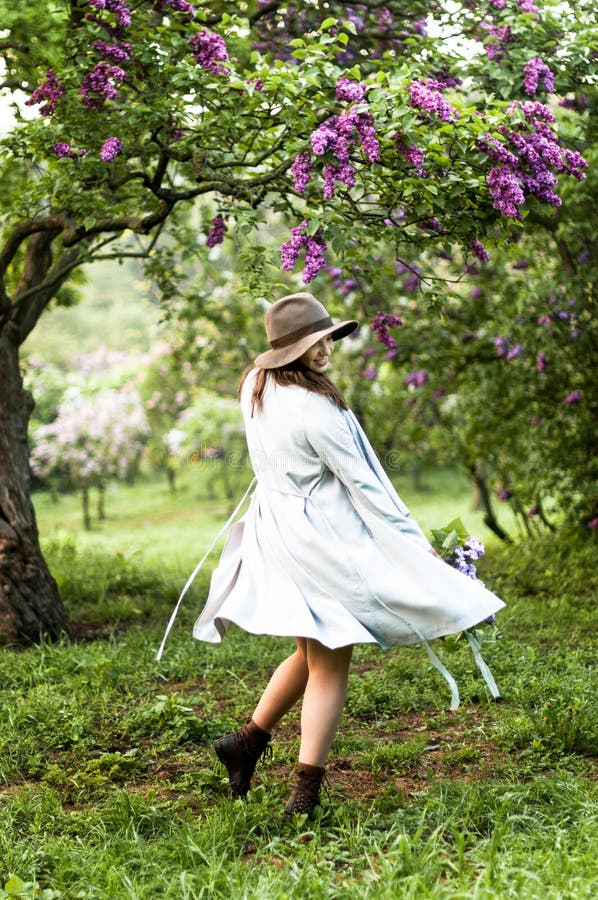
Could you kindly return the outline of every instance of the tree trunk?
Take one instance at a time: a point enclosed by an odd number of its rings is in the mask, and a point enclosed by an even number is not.
[[[91,520],[89,508],[89,491],[88,487],[82,487],[81,491],[82,503],[83,528],[87,531],[91,530]]]
[[[105,508],[105,485],[103,481],[98,485],[97,512],[98,520],[102,521],[106,519]]]
[[[490,492],[485,477],[483,464],[479,461],[474,465],[470,465],[469,470],[475,485],[479,492],[480,502],[481,507],[485,512],[483,520],[487,527],[502,540],[510,543],[512,540],[506,531],[500,526],[494,512]]]
[[[171,493],[176,493],[176,471],[172,466],[167,465],[166,469],[166,473],[169,489]]]
[[[23,388],[18,356],[18,339],[10,325],[0,331],[0,371],[2,379],[0,389],[0,641],[12,641],[26,639],[37,641],[43,636],[55,637],[65,628],[66,618],[56,584],[49,571],[41,552],[34,510],[30,499],[27,425],[33,406],[32,398]]]

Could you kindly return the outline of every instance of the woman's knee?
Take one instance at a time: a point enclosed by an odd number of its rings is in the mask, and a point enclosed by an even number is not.
[[[307,639],[302,637],[295,638],[297,647],[297,651],[295,651],[307,661]]]
[[[309,671],[320,671],[343,672],[348,669],[352,655],[353,645],[348,645],[333,649],[327,647],[314,639],[307,639],[306,655]]]

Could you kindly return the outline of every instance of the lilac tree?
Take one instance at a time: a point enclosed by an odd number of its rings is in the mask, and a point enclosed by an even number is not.
[[[560,142],[546,94],[553,89],[563,95],[586,78],[592,24],[590,4],[535,4],[530,0],[493,0],[476,4],[377,2],[292,5],[278,2],[204,3],[199,0],[67,0],[57,5],[1,3],[2,90],[13,98],[17,125],[3,140],[0,257],[0,369],[5,377],[0,402],[0,607],[5,635],[57,633],[64,619],[57,591],[41,556],[28,489],[26,430],[31,403],[23,389],[18,363],[19,347],[77,267],[96,259],[140,256],[165,290],[177,283],[172,238],[185,254],[218,244],[227,232],[242,238],[273,213],[288,223],[279,264],[310,282],[334,256],[348,264],[373,258],[382,246],[415,272],[407,257],[423,247],[462,247],[482,255],[487,236],[505,242],[531,213],[551,219],[559,197],[559,178],[583,179],[586,165],[577,147]],[[205,235],[195,234],[184,214],[192,200],[210,197],[216,209]],[[254,268],[247,267],[253,295],[265,293]],[[441,302],[438,281],[423,300]],[[32,119],[23,117],[23,100],[37,114]]]
[[[44,479],[60,476],[66,479],[70,487],[81,491],[84,528],[92,528],[89,508],[89,489],[95,488],[102,492],[107,482],[113,478],[128,479],[136,468],[149,432],[148,424],[140,397],[136,392],[105,389],[87,395],[74,388],[69,388],[58,407],[56,418],[49,424],[39,426],[32,435],[33,446],[31,456],[32,469],[37,476]]]

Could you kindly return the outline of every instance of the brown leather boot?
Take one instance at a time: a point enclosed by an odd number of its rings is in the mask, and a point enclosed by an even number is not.
[[[213,745],[218,758],[226,767],[233,796],[238,797],[245,797],[250,787],[250,782],[259,758],[264,756],[269,747],[271,735],[259,727],[251,718],[239,731],[224,736],[216,740]]]
[[[325,768],[299,763],[295,785],[283,814],[283,820],[287,821],[291,819],[294,813],[307,813],[310,818],[319,802],[319,795],[322,782],[325,772]]]

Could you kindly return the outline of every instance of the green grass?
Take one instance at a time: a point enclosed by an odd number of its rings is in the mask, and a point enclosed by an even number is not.
[[[211,752],[211,740],[248,717],[267,677],[291,646],[288,640],[250,636],[232,627],[221,646],[194,643],[189,630],[209,583],[206,572],[183,609],[160,665],[153,659],[170,609],[195,548],[183,510],[193,510],[207,531],[225,514],[226,504],[213,504],[208,514],[201,490],[185,480],[171,519],[140,526],[154,507],[144,506],[146,489],[165,516],[170,502],[155,482],[110,496],[109,520],[89,538],[48,536],[49,512],[38,499],[48,556],[81,639],[0,653],[0,896],[52,898],[265,898],[514,898],[554,900],[593,898],[598,877],[597,728],[594,628],[594,548],[550,537],[529,546],[491,547],[480,574],[508,602],[496,628],[486,631],[484,653],[503,691],[503,702],[493,703],[474,669],[466,642],[452,637],[434,645],[461,685],[462,707],[449,713],[446,687],[419,647],[382,652],[368,645],[356,648],[344,718],[331,755],[329,795],[316,822],[281,823],[282,806],[289,792],[298,746],[298,713],[293,710],[276,733],[273,758],[260,766],[247,802],[229,800],[222,769]],[[421,520],[425,508],[436,524],[456,507],[436,489],[409,501]],[[167,546],[180,548],[178,564],[142,532],[157,529]],[[127,520],[125,496],[135,497]]]

